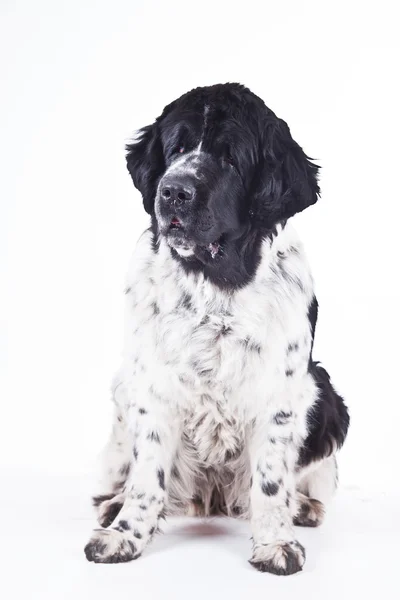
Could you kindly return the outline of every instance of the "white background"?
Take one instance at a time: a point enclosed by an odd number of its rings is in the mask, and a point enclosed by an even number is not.
[[[230,525],[232,537],[207,529],[193,536],[194,529],[172,530],[170,549],[165,535],[161,547],[140,565],[101,567],[85,564],[81,549],[93,524],[87,504],[87,475],[108,433],[110,416],[109,385],[121,353],[124,274],[135,240],[149,222],[124,165],[124,144],[136,129],[151,122],[171,100],[193,87],[227,81],[244,82],[290,125],[293,136],[321,166],[322,200],[296,219],[313,268],[321,310],[314,355],[324,363],[351,410],[352,422],[349,438],[340,458],[342,489],[325,532],[305,532],[315,550],[302,581],[316,590],[347,565],[347,585],[371,587],[374,581],[353,574],[375,572],[395,559],[399,529],[395,506],[399,499],[399,437],[400,397],[398,381],[400,340],[398,264],[399,170],[399,41],[395,2],[253,1],[191,1],[2,0],[0,40],[1,87],[0,102],[1,293],[0,297],[1,355],[0,456],[2,500],[29,529],[35,521],[34,535],[10,529],[6,557],[14,543],[18,557],[27,542],[30,556],[50,553],[55,586],[74,564],[80,577],[67,580],[85,590],[86,598],[109,588],[112,568],[124,574],[119,585],[132,586],[139,572],[142,578],[141,596],[152,598],[158,588],[146,595],[143,578],[154,571],[164,573],[159,590],[172,594],[172,584],[189,593],[186,583],[166,566],[191,557],[172,540],[188,538],[198,570],[192,576],[218,575],[221,560],[239,599],[254,585],[278,590],[277,578],[259,576],[246,568],[247,540],[229,563],[236,525]],[[43,575],[30,564],[37,581],[15,597],[45,597],[37,586]],[[50,596],[70,598],[77,590],[62,586]],[[377,567],[372,545],[378,543],[381,567]],[[217,564],[209,559],[220,541]],[[243,574],[250,587],[239,593]],[[33,538],[44,541],[36,553]],[[246,525],[238,537],[248,540]],[[378,537],[370,539],[371,526]],[[202,551],[198,539],[207,541]]]

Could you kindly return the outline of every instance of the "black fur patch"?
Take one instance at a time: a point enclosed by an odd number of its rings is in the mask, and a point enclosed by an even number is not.
[[[126,477],[129,475],[131,467],[130,463],[127,463],[123,465],[119,470],[120,475]]]
[[[192,300],[189,294],[185,293],[183,293],[178,304],[188,310],[192,311],[193,309]]]
[[[273,482],[266,482],[264,481],[261,486],[262,491],[265,495],[269,496],[273,496],[277,494],[279,490],[279,486],[277,483]]]
[[[163,490],[165,490],[165,476],[164,469],[160,468],[157,471],[157,475],[160,488]]]
[[[248,337],[243,340],[241,340],[241,343],[245,346],[246,350],[260,354],[261,354],[261,346],[253,340],[252,340]]]
[[[161,441],[159,435],[156,431],[152,431],[147,435],[147,439],[151,441],[153,441],[159,444],[161,443]]]
[[[344,442],[347,434],[350,419],[348,411],[343,399],[335,390],[325,369],[324,369],[315,362],[311,362],[309,370],[316,382],[319,392],[319,397],[315,404],[310,409],[307,416],[309,434],[299,452],[298,466],[302,467],[315,460],[319,460],[330,455],[336,447],[340,448]]]
[[[175,464],[172,468],[171,472],[171,476],[178,481],[182,480],[178,469]]]
[[[288,422],[291,418],[293,414],[292,412],[288,412],[280,411],[274,415],[273,419],[276,424],[280,425],[287,424]]]
[[[297,352],[299,349],[299,343],[297,342],[293,343],[290,343],[287,348],[287,352],[288,354],[293,352]]]
[[[143,415],[147,414],[147,410],[144,408],[139,408],[139,414]]]
[[[225,336],[232,332],[232,328],[229,326],[223,325],[220,331],[221,335],[224,336]]]

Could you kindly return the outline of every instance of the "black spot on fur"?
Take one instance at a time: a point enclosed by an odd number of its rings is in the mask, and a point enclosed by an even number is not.
[[[299,350],[299,344],[300,343],[296,342],[288,345],[287,349],[287,353],[296,352]]]
[[[125,294],[129,294],[131,291],[131,287],[126,287],[128,288],[125,288],[124,292]]]
[[[133,533],[134,537],[138,538],[136,539],[140,539],[142,538],[142,534],[137,530],[135,529]]]
[[[139,414],[143,415],[147,414],[147,410],[144,408],[139,408]]]
[[[234,505],[232,509],[232,513],[236,516],[241,516],[239,515],[243,514],[243,509],[242,507],[238,505]]]
[[[118,527],[119,527],[123,530],[129,530],[130,528],[130,527],[129,523],[125,520],[120,520],[118,523]]]
[[[270,437],[269,440],[270,444],[275,445],[276,443],[276,438],[274,437]]]
[[[155,527],[151,527],[149,531],[149,535],[151,536],[153,535],[155,531]]]
[[[175,464],[172,468],[171,472],[171,476],[178,481],[182,480],[178,469]]]
[[[140,504],[139,507],[141,510],[146,511],[148,509],[147,505],[143,504]]]
[[[231,333],[232,332],[232,328],[229,326],[223,325],[220,331],[221,335],[224,336],[225,336]]]
[[[157,471],[157,475],[160,488],[163,490],[165,490],[165,476],[164,469],[160,468]]]
[[[151,504],[155,502],[157,499],[158,498],[154,495],[152,495],[149,499],[149,503]]]
[[[228,449],[225,453],[225,461],[228,462],[234,460],[238,458],[240,454],[240,450],[241,449],[237,448],[233,450]]]
[[[136,461],[138,458],[138,450],[136,446],[136,444],[133,448],[133,455]]]
[[[285,375],[288,377],[292,377],[294,373],[295,372],[291,369],[286,369],[285,371]]]
[[[274,415],[273,419],[276,424],[280,425],[287,424],[288,422],[291,418],[293,413],[289,412],[280,411]]]
[[[190,311],[192,311],[193,310],[192,299],[190,295],[186,293],[183,293],[180,299],[179,304],[181,306]]]
[[[248,337],[247,337],[243,340],[241,340],[241,343],[245,346],[246,350],[260,354],[262,349],[260,345],[253,340],[252,340]]]
[[[158,304],[155,302],[153,302],[151,306],[152,306],[153,312],[153,313],[155,316],[159,314],[160,312],[160,310]]]
[[[152,431],[147,435],[147,439],[151,441],[153,441],[159,444],[161,443],[161,441],[159,435],[156,431]]]
[[[126,477],[129,475],[131,466],[130,463],[127,463],[123,465],[119,470],[120,475]]]
[[[279,490],[279,486],[277,483],[273,482],[263,482],[261,488],[263,493],[268,496],[273,496],[277,494]]]
[[[309,368],[312,368],[312,354],[314,342],[315,332],[318,315],[318,303],[316,297],[314,296],[309,306],[308,311],[308,320],[310,325],[311,339],[311,344],[309,364]]]

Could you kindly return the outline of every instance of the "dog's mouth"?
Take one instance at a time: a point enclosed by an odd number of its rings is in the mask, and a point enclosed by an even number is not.
[[[170,224],[169,228],[170,230],[177,229],[183,229],[182,224],[178,218],[177,217],[173,217]]]
[[[221,251],[221,238],[213,242],[207,244],[203,246],[196,244],[187,237],[184,226],[178,217],[174,216],[171,220],[168,229],[168,243],[176,250],[188,250],[192,249],[196,246],[205,251],[214,259]]]

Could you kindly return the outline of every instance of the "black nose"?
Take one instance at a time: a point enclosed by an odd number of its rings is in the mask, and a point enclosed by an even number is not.
[[[161,193],[162,198],[167,201],[178,205],[188,201],[192,199],[194,195],[194,187],[187,183],[184,185],[180,182],[175,182],[171,181],[166,183],[162,186]]]

